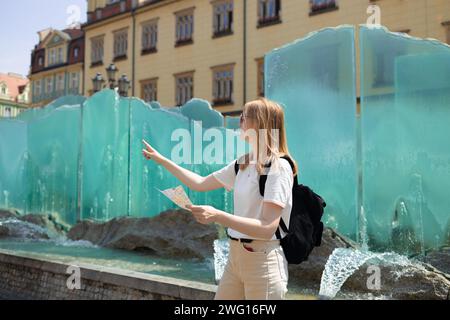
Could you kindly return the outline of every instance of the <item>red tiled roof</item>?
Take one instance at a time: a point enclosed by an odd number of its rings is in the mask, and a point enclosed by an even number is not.
[[[6,83],[6,84],[8,88],[8,94],[15,102],[17,97],[20,93],[20,87],[27,85],[29,83],[29,79],[25,78],[22,78],[18,76],[0,73],[0,83]]]
[[[80,29],[65,29],[61,31],[68,34],[69,34],[72,40],[83,36],[84,35],[84,31]]]

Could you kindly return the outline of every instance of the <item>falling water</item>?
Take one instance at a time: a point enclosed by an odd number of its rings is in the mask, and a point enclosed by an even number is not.
[[[415,264],[405,256],[393,252],[379,253],[375,253],[368,251],[363,251],[356,249],[338,248],[333,251],[326,264],[322,276],[319,294],[320,297],[328,299],[333,299],[340,290],[347,279],[363,265],[370,262],[373,265],[387,265],[403,267],[405,271],[408,267],[421,265]],[[398,278],[402,274],[397,274]]]
[[[0,226],[6,227],[9,231],[9,234],[16,238],[27,239],[32,239],[38,237],[42,238],[43,234],[46,237],[51,238],[48,230],[42,227],[35,224],[19,220],[15,218],[9,218],[0,220]]]
[[[8,229],[9,237],[11,239],[15,239],[21,242],[26,242],[31,240],[37,242],[47,242],[52,243],[59,246],[70,247],[86,247],[97,248],[97,246],[88,241],[84,240],[73,241],[69,239],[65,236],[51,231],[48,229],[32,223],[25,221],[20,220],[16,218],[8,218],[6,219],[0,219],[0,226]]]
[[[6,190],[3,191],[4,199],[4,208],[9,208],[9,192]]]
[[[320,287],[319,296],[325,299],[333,299],[341,289],[346,280],[365,264],[371,262],[375,265],[380,265],[381,263],[393,265],[407,266],[412,264],[407,257],[394,253],[376,253],[369,251],[368,242],[367,221],[364,207],[361,205],[359,223],[361,247],[356,249],[350,248],[339,248],[335,249],[328,259],[323,272]],[[394,219],[393,224],[393,229],[398,222]],[[401,201],[401,208],[404,208],[404,203]]]
[[[369,259],[370,259],[370,254],[362,251],[350,249],[338,248],[333,251],[326,264],[322,276],[319,295],[320,296],[328,298],[334,298],[341,288],[345,281]]]
[[[418,227],[420,231],[419,230],[419,235],[420,249],[423,256],[425,253],[425,244],[424,229],[423,210],[424,204],[423,183],[422,176],[416,173],[412,175],[413,182],[412,180],[412,190],[414,199],[413,201],[415,208],[413,209],[418,213],[419,217]]]
[[[105,196],[105,202],[104,217],[106,217],[107,221],[110,217],[110,205],[113,201],[113,197],[112,199],[110,192],[107,192]]]
[[[142,185],[145,186],[149,185],[149,170],[147,166],[145,165],[143,168]],[[148,188],[144,188],[143,192],[144,194],[144,204],[147,205],[150,201],[150,197],[149,190]]]
[[[220,239],[214,241],[214,261],[215,277],[216,283],[219,283],[220,279],[221,279],[227,262],[229,249],[229,243],[227,239]]]
[[[100,218],[98,212],[98,199],[96,196],[94,199],[93,205],[94,207],[93,206],[94,213],[93,211],[94,215],[93,215],[98,221]]]
[[[361,206],[360,211],[360,221],[359,219],[360,225],[359,224],[360,233],[361,249],[364,251],[368,251],[368,239],[367,224],[367,220],[365,212],[364,206]]]

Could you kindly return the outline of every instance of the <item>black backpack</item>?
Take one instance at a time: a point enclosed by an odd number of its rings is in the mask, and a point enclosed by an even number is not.
[[[293,203],[290,218],[289,229],[281,217],[280,224],[276,232],[277,239],[279,239],[285,255],[289,264],[299,264],[307,259],[315,246],[320,246],[324,227],[321,220],[326,204],[322,197],[306,186],[298,184],[297,176],[295,176],[293,187]],[[267,179],[267,175],[261,175],[259,181],[260,196],[264,197],[265,185]],[[281,157],[288,161],[294,171],[294,164],[288,156]],[[237,174],[239,170],[239,165],[236,160],[235,167],[235,173]],[[286,233],[285,237],[281,239],[280,228]],[[265,166],[270,167],[270,164]]]

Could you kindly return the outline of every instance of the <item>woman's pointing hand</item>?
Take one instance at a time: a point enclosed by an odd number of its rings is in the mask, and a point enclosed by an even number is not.
[[[159,163],[165,158],[148,143],[144,140],[142,140],[143,143],[145,147],[142,151],[144,157],[148,160],[153,160],[158,163]]]

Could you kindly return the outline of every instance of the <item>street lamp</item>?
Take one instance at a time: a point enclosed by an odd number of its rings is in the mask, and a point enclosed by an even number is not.
[[[120,96],[127,97],[130,86],[130,81],[124,73],[118,81],[119,94]]]
[[[95,77],[92,79],[93,83],[93,87],[94,93],[101,91],[103,87],[103,84],[105,81],[100,73],[97,73]]]
[[[114,89],[115,87],[116,77],[116,73],[119,71],[115,64],[111,63],[106,69],[108,79],[109,83],[110,89]]]
[[[115,65],[116,64],[111,63],[106,69],[109,86],[110,89],[114,90],[118,89],[119,96],[127,97],[131,82],[124,73],[117,82],[117,87],[116,84],[116,75],[119,70]],[[101,73],[97,73],[95,77],[92,79],[94,92],[95,93],[102,90],[104,87],[104,83],[105,81]]]

